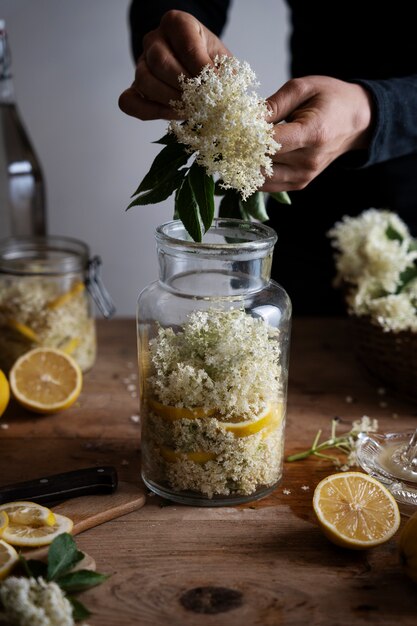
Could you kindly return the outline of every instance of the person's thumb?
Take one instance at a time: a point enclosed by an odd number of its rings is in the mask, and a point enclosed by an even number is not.
[[[312,93],[310,86],[306,81],[296,79],[292,79],[287,82],[277,91],[267,99],[267,104],[269,112],[268,121],[273,123],[277,123],[285,120],[289,118],[292,112],[298,108],[302,102],[311,97]]]

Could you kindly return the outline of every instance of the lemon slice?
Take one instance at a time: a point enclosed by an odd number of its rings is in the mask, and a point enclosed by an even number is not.
[[[201,407],[197,407],[190,409],[188,408],[165,405],[153,399],[149,399],[149,406],[151,410],[161,417],[173,421],[181,419],[196,419],[213,416],[218,412],[214,409],[207,410]]]
[[[3,371],[0,369],[0,418],[6,409],[8,405],[10,397],[10,390],[9,383]]]
[[[4,541],[0,539],[0,580],[4,579],[9,573],[15,564],[19,559],[18,554],[14,548],[10,545]]]
[[[24,324],[13,319],[9,319],[7,323],[9,327],[15,330],[21,335],[32,342],[39,343],[39,339],[37,335],[31,328]]]
[[[203,464],[211,460],[215,459],[217,455],[215,453],[202,451],[187,452],[177,451],[171,448],[164,446],[160,448],[161,456],[167,461],[173,463],[180,460],[186,459],[195,463],[199,464]]]
[[[264,429],[268,429],[268,434],[274,429],[278,427],[282,420],[282,404],[267,406],[264,411],[260,413],[256,420],[248,420],[233,422],[219,422],[220,426],[227,431],[232,433],[237,437],[246,437],[254,434]]]
[[[51,414],[69,408],[76,400],[81,392],[82,384],[82,373],[80,368],[73,358],[61,350],[43,347],[31,350],[19,358],[12,367],[10,374],[10,385],[13,395],[20,404],[31,411],[43,414]]]
[[[2,536],[4,529],[8,526],[9,522],[9,519],[7,514],[6,511],[0,511],[0,537]]]
[[[72,354],[80,344],[81,341],[79,337],[72,337],[74,338],[68,340],[67,342],[60,346],[60,349],[67,354]]]
[[[65,304],[71,299],[78,294],[84,291],[85,287],[84,283],[80,281],[76,281],[71,289],[56,298],[48,303],[47,306],[50,309],[54,309],[60,307]]]
[[[390,539],[398,529],[400,522],[400,514],[398,506],[392,494],[377,480],[369,475],[359,472],[348,472],[329,475],[319,483],[315,490],[313,500],[313,507],[321,527],[326,536],[337,545],[354,549],[366,549],[383,543]]]
[[[53,526],[56,522],[54,513],[48,508],[34,502],[22,501],[17,501],[0,505],[0,516],[3,511],[7,514],[9,524],[28,525],[35,527],[36,526]]]
[[[30,547],[38,547],[48,545],[59,535],[66,532],[70,533],[73,527],[73,523],[71,519],[65,516],[59,514],[55,514],[55,524],[51,525],[35,526],[23,524],[17,524],[9,522],[8,527],[3,531],[3,540],[15,546]]]

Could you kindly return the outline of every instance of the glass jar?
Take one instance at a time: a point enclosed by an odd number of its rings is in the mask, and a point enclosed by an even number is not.
[[[275,489],[282,477],[291,313],[291,303],[284,289],[270,279],[273,249],[277,239],[275,231],[265,225],[238,220],[215,219],[202,244],[191,241],[181,222],[177,219],[157,227],[156,234],[160,279],[143,290],[138,299],[137,317],[141,418],[142,478],[150,489],[163,497],[185,504],[214,506],[242,503],[263,497]]]
[[[90,259],[88,246],[77,239],[49,236],[45,237],[30,237],[8,238],[0,241],[0,368],[7,372],[19,356],[36,347],[51,347],[60,349],[71,355],[78,363],[83,371],[90,369],[94,363],[96,354],[96,334],[90,293],[103,313],[108,318],[114,313],[114,306],[100,279],[98,271],[101,262],[98,256]]]

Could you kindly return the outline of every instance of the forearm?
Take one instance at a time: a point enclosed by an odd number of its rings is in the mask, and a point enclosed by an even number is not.
[[[371,93],[374,104],[374,117],[372,134],[365,159],[361,166],[364,167],[397,158],[417,152],[417,74],[411,76],[394,78],[385,80],[355,80]]]
[[[132,53],[136,61],[142,53],[142,41],[145,34],[154,29],[159,25],[161,18],[168,10],[175,9],[185,11],[193,15],[210,30],[217,35],[221,34],[226,22],[228,9],[230,4],[230,0],[180,0],[176,2],[172,0],[133,0],[130,7],[129,18],[130,23],[131,41]]]

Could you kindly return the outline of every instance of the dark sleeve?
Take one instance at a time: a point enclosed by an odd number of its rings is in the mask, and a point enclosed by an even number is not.
[[[181,0],[176,2],[171,0],[132,0],[129,11],[129,17],[132,51],[134,59],[137,60],[142,52],[142,41],[145,34],[159,25],[161,18],[167,10],[176,9],[185,11],[193,15],[215,34],[220,35],[226,23],[228,9],[232,0]]]
[[[359,166],[364,167],[411,154],[417,154],[417,75],[380,80],[355,80],[354,82],[360,84],[370,92],[375,106],[375,118],[372,139],[368,150]]]

